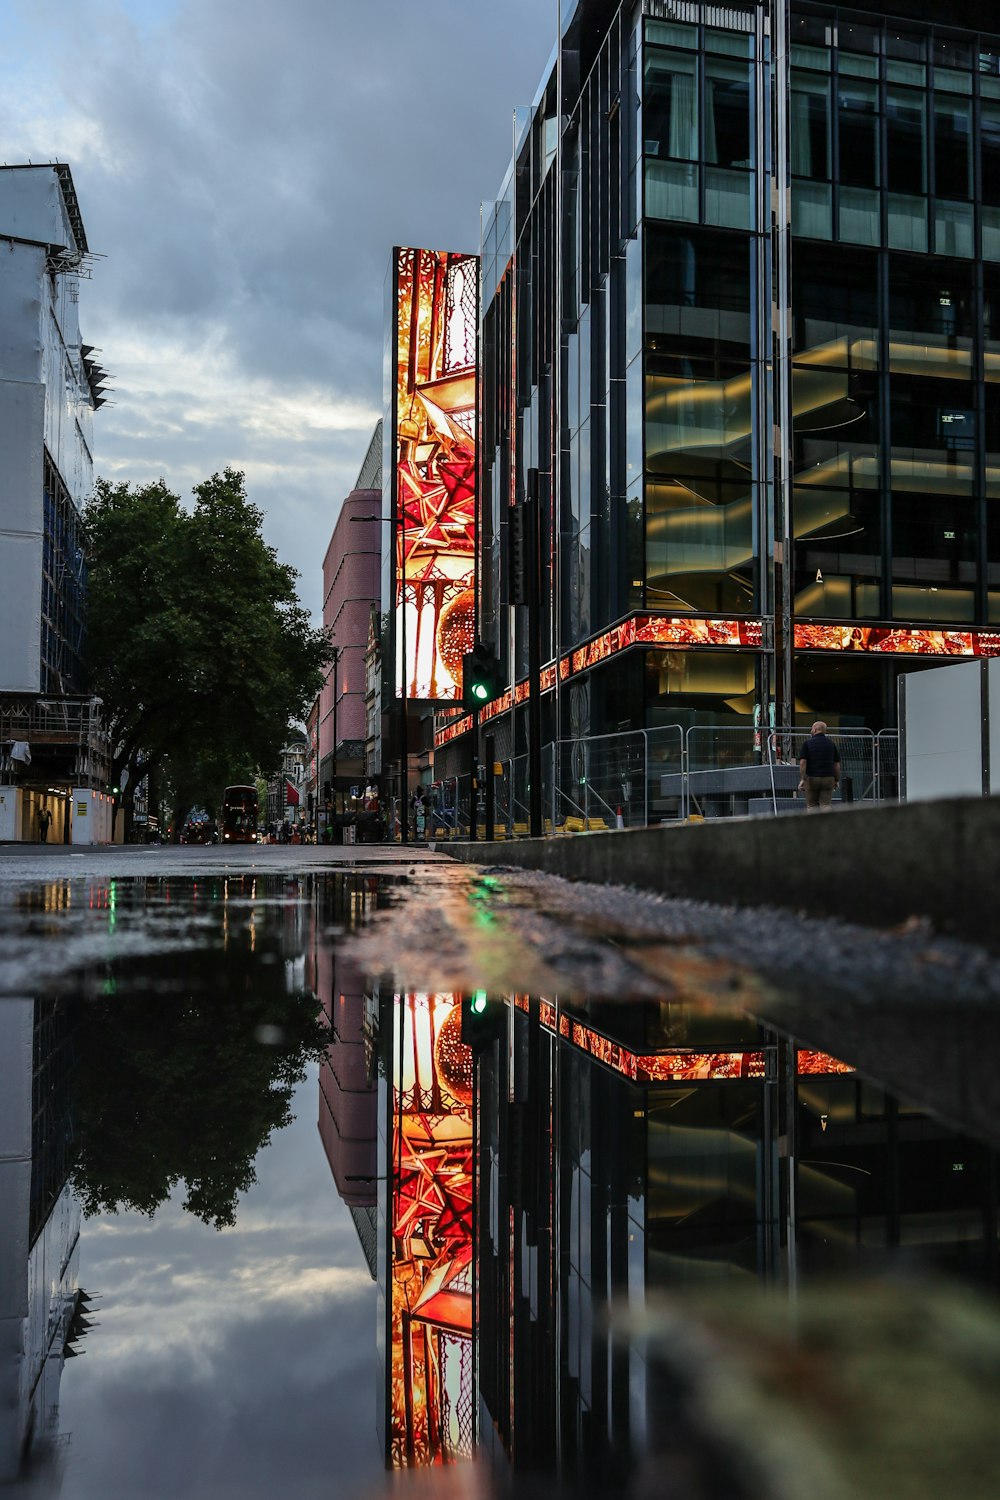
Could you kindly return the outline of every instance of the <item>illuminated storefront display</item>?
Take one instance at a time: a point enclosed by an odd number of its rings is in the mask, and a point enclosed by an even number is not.
[[[473,644],[476,512],[476,355],[478,312],[478,256],[403,248],[396,251],[396,305],[395,474],[395,594],[398,673],[396,693],[412,699],[447,702],[461,697],[461,657]]]
[[[843,1062],[824,1052],[810,1049],[798,1049],[796,1055],[796,1070],[799,1075],[849,1074],[856,1071],[853,1066]]]
[[[562,658],[558,665],[558,680],[564,682],[630,648],[643,646],[666,647],[679,650],[714,649],[761,650],[765,637],[761,619],[709,619],[641,614],[632,617]],[[480,721],[484,723],[527,699],[529,690],[528,679],[521,679],[512,691],[505,692],[480,712]],[[446,726],[435,735],[435,744],[439,747],[468,731],[472,721],[467,716]],[[541,673],[541,690],[544,694],[556,685],[556,665],[550,663]]]
[[[461,1041],[461,1009],[458,995],[409,993],[395,1000],[396,1043],[392,1084],[393,1123],[387,1292],[390,1330],[389,1463],[394,1468],[445,1462],[472,1454],[472,1053]]]
[[[558,1035],[606,1066],[638,1084],[684,1081],[765,1078],[765,1050],[711,1051],[687,1049],[649,1053],[637,1053],[586,1025],[548,1000],[539,1001],[539,1018],[543,1028]],[[796,1049],[796,1069],[799,1074],[847,1074],[856,1071],[853,1067],[820,1050]],[[512,1001],[517,1009],[527,1012],[530,1006],[529,997],[515,994]]]
[[[991,657],[1000,655],[1000,631],[961,631],[941,629],[911,629],[799,623],[795,625],[795,647],[799,650],[972,657]]]

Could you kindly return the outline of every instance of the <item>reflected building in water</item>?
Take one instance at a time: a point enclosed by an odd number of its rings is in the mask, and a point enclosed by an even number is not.
[[[378,1428],[387,1466],[397,1468],[440,1463],[471,1456],[474,1436],[472,1275],[473,1245],[473,1060],[461,1034],[461,997],[456,994],[410,993],[373,997],[370,1003],[378,1020],[379,1051],[378,1230],[378,1347],[382,1381]]]
[[[713,1013],[689,1006],[592,1004],[573,1008],[517,996],[485,1025],[478,1070],[476,1297],[478,1443],[500,1466],[617,1484],[655,1448],[662,1453],[679,1418],[678,1396],[642,1347],[647,1298],[769,1284],[783,1292],[819,1276],[913,1265],[997,1284],[997,1155],[859,1077],[848,1065],[759,1026],[745,1015]]]
[[[781,1297],[833,1277],[908,1267],[998,1287],[997,1153],[881,1089],[840,1060],[738,1014],[683,1003],[564,1003],[549,999],[374,992],[365,1002],[378,1053],[377,1251],[380,1439],[389,1468],[446,1463],[479,1451],[502,1473],[545,1473],[567,1483],[625,1486],[636,1469],[669,1446],[682,1406],[675,1385],[640,1336],[659,1298],[772,1287]]]
[[[335,943],[319,940],[314,944],[310,979],[330,1032],[330,1044],[320,1065],[318,1129],[340,1198],[349,1209],[372,1279],[377,1277],[377,1183],[378,1095],[372,1030],[367,1020],[364,978],[355,963],[338,953]],[[325,927],[358,923],[376,902],[378,886],[373,876],[350,881],[326,882],[320,887],[318,916]]]
[[[13,1481],[32,1467],[54,1461],[59,1443],[59,1390],[64,1363],[81,1328],[84,1299],[78,1284],[79,1205],[67,1181],[72,1159],[75,1014],[69,1000],[5,998],[0,1000],[0,1217],[3,1233],[0,1243],[0,1484]]]

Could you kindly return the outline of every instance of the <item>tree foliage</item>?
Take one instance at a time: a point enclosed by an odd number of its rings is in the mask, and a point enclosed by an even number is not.
[[[181,1180],[186,1186],[185,1209],[218,1229],[235,1222],[237,1197],[255,1183],[255,1158],[275,1131],[290,1123],[290,1099],[309,1059],[320,1056],[330,1037],[319,1021],[316,997],[307,991],[289,991],[278,949],[231,945],[202,951],[180,970],[176,956],[164,954],[122,958],[108,968],[98,993],[87,998],[78,1037],[76,1157],[71,1179],[87,1214],[130,1210],[152,1215]]]
[[[333,651],[324,632],[313,629],[297,598],[294,572],[261,537],[262,513],[246,497],[243,474],[228,468],[194,488],[194,508],[187,510],[161,481],[143,486],[99,480],[85,516],[88,538],[88,656],[92,691],[101,697],[112,740],[114,785],[121,785],[125,771],[133,781],[170,758],[176,768],[232,765],[273,771],[291,722],[302,718],[319,689]]]

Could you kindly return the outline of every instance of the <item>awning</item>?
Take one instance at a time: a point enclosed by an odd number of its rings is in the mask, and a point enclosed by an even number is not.
[[[286,806],[295,807],[299,805],[300,801],[300,795],[294,784],[286,779]]]

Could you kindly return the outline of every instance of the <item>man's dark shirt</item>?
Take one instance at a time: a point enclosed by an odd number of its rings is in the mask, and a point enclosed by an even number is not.
[[[804,742],[800,758],[806,761],[806,775],[812,777],[831,777],[836,775],[839,764],[839,753],[833,741],[822,732],[811,736]]]

